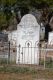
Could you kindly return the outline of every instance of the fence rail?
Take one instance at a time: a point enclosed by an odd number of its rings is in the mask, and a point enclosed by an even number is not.
[[[48,47],[48,45],[45,46],[45,44],[44,44],[44,47],[39,46],[39,64],[38,65],[35,65],[35,64],[28,64],[28,65],[27,64],[19,64],[18,62],[17,66],[23,65],[23,66],[32,66],[32,67],[40,68],[40,67],[44,69],[48,68],[53,69],[53,46]],[[16,65],[16,53],[17,53],[17,50],[16,50],[17,46],[12,45],[10,42],[0,42],[0,65],[3,65],[3,64],[12,64],[12,65]],[[31,48],[34,48],[36,51],[37,47],[31,47]],[[27,47],[22,47],[22,49]],[[32,54],[32,55],[34,55]],[[30,48],[30,47],[29,47]],[[20,56],[19,57],[20,57]]]

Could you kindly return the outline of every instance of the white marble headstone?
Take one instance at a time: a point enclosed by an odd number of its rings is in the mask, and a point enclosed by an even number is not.
[[[19,64],[17,63],[24,64],[39,64],[39,48],[37,44],[39,43],[40,35],[40,26],[37,22],[36,18],[32,15],[30,14],[26,14],[28,15],[24,15],[22,19],[21,18],[21,22],[17,25],[17,54],[16,63]],[[18,47],[20,44],[20,48]],[[28,47],[28,45],[29,45],[29,46]],[[36,47],[36,48],[35,49],[35,47]]]
[[[48,43],[49,45],[53,45],[53,32],[49,32]]]

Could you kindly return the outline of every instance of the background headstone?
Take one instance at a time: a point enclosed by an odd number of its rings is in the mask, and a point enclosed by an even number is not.
[[[53,32],[49,32],[48,43],[49,45],[53,45]]]

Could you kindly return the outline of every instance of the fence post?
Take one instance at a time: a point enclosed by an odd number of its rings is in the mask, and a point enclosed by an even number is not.
[[[21,45],[19,44],[18,48],[19,46],[19,51],[18,62],[20,65],[20,51]]]
[[[44,56],[44,70],[45,68],[45,63],[46,65],[45,60],[45,53]]]
[[[8,59],[8,63],[10,63],[10,40],[9,42],[9,48]]]
[[[46,59],[47,47],[47,42],[45,45],[45,49],[44,60],[44,70],[46,67]]]
[[[27,63],[28,65],[29,57],[29,49],[30,43],[27,43],[28,49],[28,58]]]

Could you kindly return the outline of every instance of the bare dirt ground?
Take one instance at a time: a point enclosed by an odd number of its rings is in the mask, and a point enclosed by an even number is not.
[[[8,73],[2,72],[0,74],[0,80],[53,80],[53,71],[45,71],[47,70],[43,71],[39,70],[34,73],[33,72],[31,73],[25,73],[27,72],[23,73],[10,73],[6,72]]]

